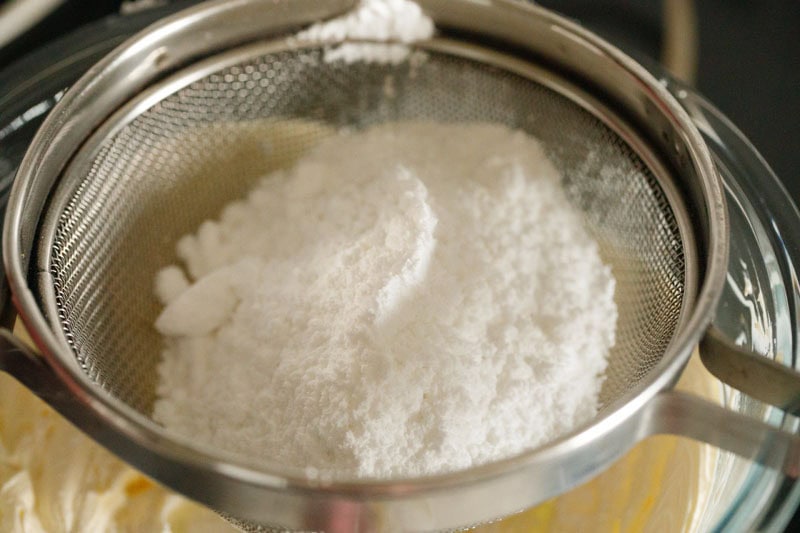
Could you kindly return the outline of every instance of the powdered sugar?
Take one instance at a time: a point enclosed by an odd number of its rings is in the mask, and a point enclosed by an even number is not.
[[[335,45],[325,49],[324,59],[328,62],[342,60],[348,63],[358,61],[388,63],[398,63],[408,58],[409,50],[405,44],[429,38],[433,35],[434,25],[431,19],[424,14],[419,6],[410,0],[361,0],[356,9],[342,16],[329,21],[318,23],[297,35],[300,41],[343,41],[347,39],[371,41],[378,41],[378,44],[349,42]]]
[[[321,143],[289,170],[268,176],[246,198],[227,207],[218,221],[208,221],[177,245],[184,267],[170,266],[157,277],[158,293],[166,305],[156,325],[166,338],[154,417],[168,427],[201,442],[251,457],[338,474],[377,477],[414,476],[463,468],[501,458],[549,441],[594,416],[608,351],[613,344],[616,319],[613,276],[561,190],[561,177],[533,138],[497,125],[417,123],[386,124],[360,133],[338,134]]]

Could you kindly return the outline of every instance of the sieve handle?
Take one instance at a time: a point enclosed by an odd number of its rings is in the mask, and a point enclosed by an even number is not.
[[[0,370],[4,371],[13,377],[31,391],[57,410],[72,420],[68,414],[75,410],[76,406],[75,396],[69,393],[57,376],[54,370],[49,367],[43,359],[6,328],[0,328]],[[65,408],[69,413],[64,413]]]
[[[85,395],[77,394],[68,388],[60,378],[56,370],[51,367],[42,356],[6,328],[2,327],[0,331],[0,370],[8,374],[82,431],[98,442],[124,457],[133,457],[130,444],[116,433],[108,430],[108,424],[86,403],[88,399]]]
[[[82,431],[119,455],[125,457],[136,457],[132,454],[137,453],[127,441],[116,433],[107,429],[108,424],[84,403],[85,396],[73,393],[59,377],[56,371],[48,365],[44,358],[27,345],[7,328],[0,328],[0,370],[8,374]]]
[[[794,415],[800,414],[800,373],[767,357],[756,354],[745,348],[738,346],[717,328],[711,325],[700,344],[700,354],[702,362],[711,373],[723,382],[756,399],[777,407]]]
[[[782,472],[789,477],[796,478],[800,477],[800,436],[780,429],[754,418],[725,408],[693,395],[675,391],[669,391],[658,394],[650,406],[654,409],[649,412],[650,434],[671,434],[692,438],[731,452]]]
[[[731,452],[777,470],[793,478],[800,478],[800,436],[771,425],[756,418],[739,413],[690,394],[670,390],[658,394],[650,406],[653,410],[648,412],[649,434],[667,433],[692,438]],[[767,357],[762,356],[737,345],[716,327],[710,326],[701,341],[699,352],[704,366],[721,381],[754,398],[777,407],[791,414],[800,414],[800,373]]]

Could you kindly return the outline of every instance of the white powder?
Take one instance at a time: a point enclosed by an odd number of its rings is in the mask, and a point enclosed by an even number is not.
[[[218,221],[205,221],[194,235],[185,236],[176,247],[185,267],[170,266],[157,277],[158,293],[166,305],[155,326],[166,336],[154,417],[171,429],[222,449],[315,471],[373,477],[413,476],[458,469],[508,456],[551,440],[594,416],[608,351],[614,342],[616,318],[613,277],[562,191],[560,176],[534,139],[494,124],[393,123],[359,133],[341,133],[322,142],[289,170],[269,175],[243,200],[227,206]]]
[[[408,57],[410,49],[402,43],[410,43],[432,37],[434,30],[433,21],[423,13],[420,7],[410,0],[362,0],[356,8],[343,16],[324,22],[315,24],[295,37],[302,41],[342,41],[347,39],[377,41],[381,44],[345,43],[327,48],[324,54],[324,61],[329,62],[340,60],[350,63],[357,61],[385,63],[400,63]],[[384,44],[390,41],[394,44]]]

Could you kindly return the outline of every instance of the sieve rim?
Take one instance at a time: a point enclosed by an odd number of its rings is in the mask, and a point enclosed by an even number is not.
[[[709,202],[707,206],[708,225],[707,266],[697,299],[684,327],[679,330],[673,341],[672,356],[665,355],[647,379],[637,386],[629,401],[595,420],[590,426],[534,450],[503,460],[457,472],[413,479],[412,485],[401,479],[372,481],[360,479],[355,485],[338,481],[330,485],[305,478],[295,480],[255,471],[238,459],[229,462],[224,454],[215,451],[212,457],[198,457],[164,439],[160,431],[153,431],[154,422],[140,420],[142,415],[104,394],[96,395],[97,386],[75,366],[71,350],[65,358],[64,345],[50,329],[30,287],[25,262],[32,248],[23,244],[22,225],[31,184],[42,172],[46,173],[61,165],[53,147],[61,147],[65,141],[61,130],[93,89],[92,77],[84,76],[53,110],[34,141],[21,166],[11,194],[4,232],[4,260],[17,309],[26,326],[30,328],[47,364],[64,384],[86,407],[111,423],[114,429],[143,448],[160,454],[162,459],[191,466],[247,484],[289,491],[312,492],[363,498],[409,497],[475,483],[484,480],[494,481],[516,470],[530,470],[532,466],[555,460],[588,442],[604,438],[622,428],[638,426],[637,415],[655,394],[670,387],[682,369],[711,319],[722,289],[727,268],[727,221],[721,185],[705,144],[686,113],[668,92],[647,72],[617,50],[573,24],[536,7],[496,1],[492,4],[515,14],[537,15],[546,23],[578,38],[577,42],[590,45],[593,51],[599,50],[635,79],[656,98],[664,113],[677,125],[688,150],[688,155],[705,177],[699,184]],[[98,68],[114,68],[114,58],[118,58],[142,37],[138,36],[103,61]],[[629,441],[638,440],[632,434]],[[211,2],[216,7],[222,2]]]
[[[114,136],[163,99],[214,73],[256,57],[277,52],[318,49],[325,43],[311,42],[302,43],[288,39],[277,39],[243,46],[200,61],[169,76],[143,91],[109,116],[88,138],[76,152],[57,184],[38,233],[37,270],[40,274],[38,293],[47,309],[51,329],[64,347],[75,357],[64,322],[57,311],[55,284],[50,274],[53,261],[51,251],[56,240],[59,219],[106,141]],[[696,288],[696,247],[682,198],[661,158],[635,134],[634,128],[602,102],[572,82],[547,69],[483,47],[446,38],[434,38],[412,46],[416,51],[441,53],[488,64],[544,86],[569,100],[596,118],[628,144],[652,172],[670,205],[675,207],[673,212],[684,247],[686,271],[683,301],[676,329],[680,329],[687,320]],[[514,455],[510,459],[531,453],[580,433],[588,427],[601,423],[607,413],[611,413],[637,395],[646,383],[640,383],[602,409],[602,414],[545,444]],[[228,460],[243,466],[302,481],[306,479],[303,469],[265,461],[242,462],[241,456],[229,455]],[[134,410],[135,416],[158,432],[164,431],[188,448],[219,459],[220,452],[167,430]],[[357,484],[372,480],[361,477],[336,476],[336,483]],[[392,482],[408,483],[421,477],[409,478],[392,478]],[[81,370],[79,376],[88,380],[89,386],[97,385]]]

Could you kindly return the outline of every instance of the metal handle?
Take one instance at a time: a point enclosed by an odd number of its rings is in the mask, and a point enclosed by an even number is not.
[[[800,436],[773,426],[755,418],[725,408],[693,395],[668,389],[656,396],[650,406],[647,419],[649,434],[665,433],[684,436],[710,444],[780,471],[793,478],[800,477]],[[796,415],[800,409],[800,374],[781,364],[736,345],[718,329],[711,325],[700,343],[700,357],[705,367],[721,381],[754,398]]]
[[[700,354],[705,367],[721,381],[754,398],[777,407],[792,414],[800,414],[800,373],[769,358],[761,356],[735,344],[719,330],[713,326],[708,329],[700,344]]]
[[[673,391],[668,391],[657,395],[651,405],[650,433],[680,435],[704,442],[781,471],[789,477],[796,478],[800,476],[800,436],[787,432],[756,419],[722,407],[690,394]]]
[[[43,359],[6,328],[0,328],[0,370],[4,371],[13,377],[31,391],[70,420],[74,420],[76,416],[82,419],[85,415],[85,407],[77,401],[75,395],[69,392],[58,378],[55,372],[45,363]]]
[[[9,329],[2,327],[0,331],[0,371],[6,372],[82,431],[100,443],[112,449],[120,450],[119,446],[128,447],[127,443],[115,433],[107,430],[104,421],[82,401],[81,397],[72,392],[59,378],[55,370],[46,363],[43,358],[16,336]],[[113,443],[116,447],[108,446]]]

